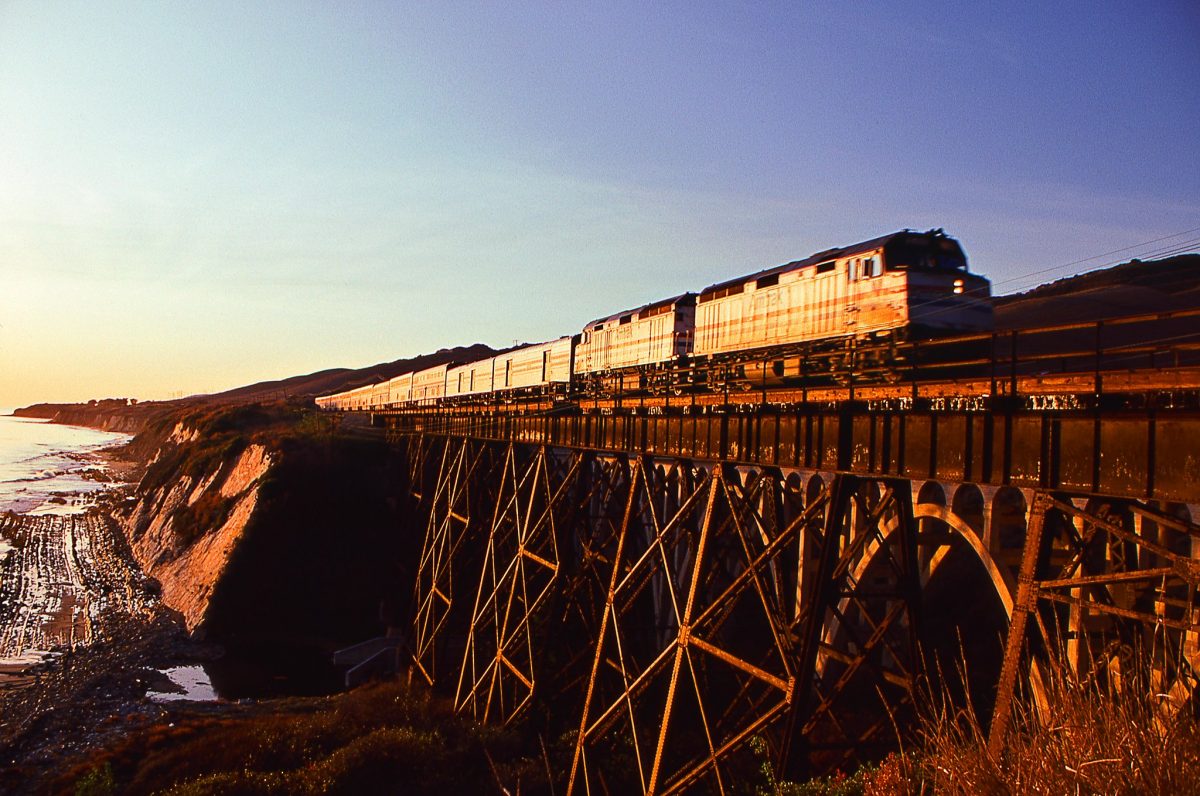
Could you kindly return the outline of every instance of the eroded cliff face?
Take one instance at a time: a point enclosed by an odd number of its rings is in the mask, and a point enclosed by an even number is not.
[[[57,423],[88,427],[108,431],[135,434],[143,430],[158,410],[159,404],[132,404],[123,399],[111,399],[85,404],[38,404],[18,409],[13,412],[15,416],[45,419]]]
[[[139,441],[144,450],[154,449],[144,475],[121,519],[139,565],[161,584],[163,602],[181,614],[189,630],[224,641],[278,641],[330,647],[378,634],[381,606],[393,612],[408,600],[418,535],[409,528],[405,462],[399,450],[379,440],[315,433],[301,425],[248,431],[224,423],[203,427],[183,421],[161,426],[154,438],[156,449],[144,437]]]
[[[182,614],[189,630],[194,630],[203,623],[214,588],[225,572],[230,556],[244,535],[258,503],[258,486],[270,469],[273,459],[264,445],[248,446],[233,462],[217,461],[210,472],[197,477],[184,474],[140,496],[125,524],[134,554],[142,568],[161,584],[163,601]],[[225,507],[224,521],[207,528],[183,528],[176,525],[192,517],[184,509],[193,509],[206,503],[233,504]],[[171,444],[180,445],[195,442],[195,434],[175,430],[170,439]]]

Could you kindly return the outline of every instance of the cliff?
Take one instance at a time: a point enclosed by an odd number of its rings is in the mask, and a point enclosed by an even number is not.
[[[156,417],[167,411],[168,405],[156,402],[140,403],[126,399],[106,399],[77,404],[37,404],[14,410],[13,416],[44,419],[57,423],[94,428],[101,430],[135,434],[141,431]]]
[[[381,439],[342,435],[332,419],[280,404],[274,407],[237,407],[164,418],[145,429],[130,445],[131,452],[147,459],[145,473],[120,518],[140,566],[160,583],[163,601],[181,614],[189,630],[224,641],[258,643],[265,641],[331,647],[380,633],[380,603],[393,610],[408,598],[406,573],[411,572],[416,557],[415,535],[404,531],[406,469],[400,453]]]

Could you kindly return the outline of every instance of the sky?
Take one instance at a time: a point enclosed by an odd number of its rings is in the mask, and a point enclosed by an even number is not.
[[[1198,248],[1200,235],[1200,5],[1193,2],[918,3],[900,2],[335,2],[0,2],[0,407],[106,397],[171,398],[337,367],[359,367],[456,345],[544,340],[575,332],[591,319],[902,228],[946,228],[1000,294],[1137,256]]]

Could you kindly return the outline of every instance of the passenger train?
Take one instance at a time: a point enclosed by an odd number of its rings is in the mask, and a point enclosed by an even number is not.
[[[939,229],[922,232],[906,230],[848,246],[819,252],[809,257],[592,321],[578,334],[524,347],[475,362],[446,364],[317,399],[319,408],[343,411],[377,411],[401,407],[516,399],[529,394],[562,398],[773,385],[824,377],[837,381],[852,371],[858,376],[890,378],[900,365],[895,351],[899,342],[992,329],[989,280],[968,271],[966,257],[959,243]]]

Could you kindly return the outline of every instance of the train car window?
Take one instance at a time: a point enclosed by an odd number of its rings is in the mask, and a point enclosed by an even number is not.
[[[828,261],[823,263],[817,264],[815,272],[817,275],[830,272],[834,270],[836,266],[836,261]]]
[[[765,276],[757,280],[756,285],[757,289],[778,285],[779,281],[779,274],[774,274]]]
[[[620,318],[620,325],[624,325],[630,323],[632,320],[632,315],[625,315]]]
[[[847,281],[850,282],[857,281],[860,277],[859,267],[860,265],[858,258],[852,260],[848,263],[847,274]]]

